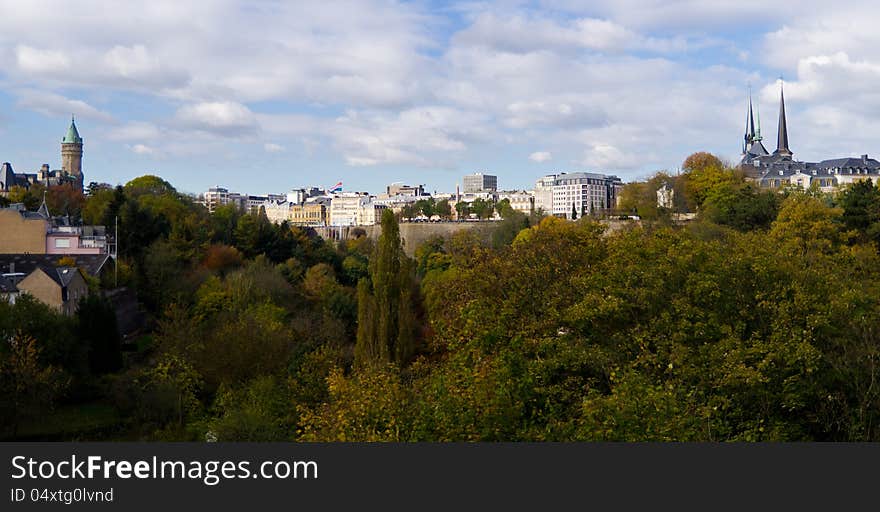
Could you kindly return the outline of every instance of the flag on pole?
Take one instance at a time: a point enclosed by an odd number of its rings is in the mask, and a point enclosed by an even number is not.
[[[340,181],[332,187],[329,191],[329,193],[331,193],[342,192],[343,188],[343,185],[341,181]]]

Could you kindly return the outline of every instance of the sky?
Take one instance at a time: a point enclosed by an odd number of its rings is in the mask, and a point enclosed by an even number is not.
[[[18,172],[34,172],[44,163],[60,168],[60,143],[73,113],[84,141],[84,180],[121,184],[143,174],[158,174],[182,191],[197,193],[216,185],[253,195],[308,186],[329,187],[342,180],[345,190],[380,192],[391,182],[424,184],[429,191],[453,191],[465,173],[496,173],[501,189],[530,188],[539,176],[556,172],[590,171],[618,175],[626,181],[644,178],[659,170],[675,171],[689,153],[708,150],[733,163],[739,160],[750,86],[758,107],[767,149],[775,149],[780,76],[784,82],[790,146],[798,160],[880,154],[880,32],[873,21],[880,15],[880,4],[866,2],[645,0],[447,2],[379,0],[333,1],[153,0],[136,7],[128,2],[0,0],[0,161],[10,161]]]

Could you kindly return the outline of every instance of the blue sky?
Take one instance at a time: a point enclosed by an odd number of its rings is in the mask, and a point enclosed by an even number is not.
[[[873,25],[880,8],[858,3],[736,1],[722,2],[639,0],[593,1],[405,2],[378,0],[339,2],[152,1],[136,10],[126,3],[93,1],[57,2],[0,0],[0,158],[22,173],[60,164],[59,144],[73,113],[85,142],[85,180],[117,184],[146,173],[159,174],[183,191],[199,192],[214,184],[249,193],[279,192],[306,185],[329,186],[342,179],[347,190],[382,191],[389,182],[424,183],[429,190],[452,191],[464,173],[495,172],[502,188],[528,188],[545,173],[582,170],[617,174],[629,181],[662,169],[674,170],[689,153],[706,149],[732,161],[738,159],[749,83],[760,108],[767,148],[774,148],[780,74],[785,77],[790,144],[797,158],[812,159],[878,152],[880,97],[875,91],[880,72],[880,35]]]

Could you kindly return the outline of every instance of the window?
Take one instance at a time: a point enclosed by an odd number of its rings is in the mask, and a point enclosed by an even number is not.
[[[70,248],[70,240],[66,238],[56,238],[55,241],[55,248]]]

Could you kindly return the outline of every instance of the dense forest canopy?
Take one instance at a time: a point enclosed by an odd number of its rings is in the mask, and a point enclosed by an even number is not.
[[[503,218],[485,238],[469,230],[424,242],[410,259],[403,252],[395,216],[386,212],[378,241],[362,237],[333,244],[309,231],[223,206],[210,214],[161,178],[146,175],[118,188],[93,185],[85,198],[58,191],[52,212],[81,212],[84,221],[111,226],[119,218],[121,285],[135,290],[151,321],[134,339],[118,339],[110,302],[100,294],[98,282],[75,318],[65,318],[29,298],[0,305],[0,425],[6,437],[41,438],[261,441],[483,441],[512,440],[719,441],[880,440],[880,190],[867,180],[833,194],[793,189],[779,193],[760,190],[711,154],[689,156],[678,175],[662,174],[624,187],[618,215],[637,213],[641,221],[622,221],[614,231],[590,216],[573,221],[518,213],[505,204],[477,208],[496,208]],[[47,416],[72,417],[80,432],[38,430],[34,425]],[[673,205],[658,206],[656,190],[665,184],[675,192]],[[425,214],[450,206],[425,203],[413,208]],[[675,213],[696,212],[696,221],[676,222]]]

